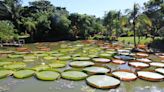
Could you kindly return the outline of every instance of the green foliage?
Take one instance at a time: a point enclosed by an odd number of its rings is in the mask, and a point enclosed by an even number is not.
[[[0,21],[0,40],[5,41],[10,41],[18,38],[18,36],[15,32],[18,30],[14,29],[14,25],[9,21]]]

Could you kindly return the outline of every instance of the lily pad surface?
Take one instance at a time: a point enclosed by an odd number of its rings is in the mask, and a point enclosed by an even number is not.
[[[10,70],[0,70],[0,78],[4,78],[12,74],[14,72]]]
[[[156,69],[155,70],[155,71],[160,73],[163,74],[164,74],[164,68],[158,68]]]
[[[26,64],[22,62],[16,62],[18,63],[14,63],[7,65],[4,66],[5,69],[22,69],[26,68]]]
[[[118,64],[125,64],[126,62],[122,60],[116,59],[112,60],[113,63]]]
[[[83,69],[83,71],[88,72],[86,73],[96,74],[100,74],[98,73],[103,74],[110,72],[110,69],[104,68],[105,67],[101,67],[91,66],[93,67],[88,67]]]
[[[144,58],[140,58],[142,59],[136,59],[137,61],[147,63],[151,63],[152,61],[150,59]]]
[[[53,63],[49,64],[50,67],[55,68],[62,68],[66,66],[66,64],[64,63]]]
[[[138,72],[138,77],[145,80],[152,81],[160,81],[164,79],[164,76],[160,74],[154,72],[146,71],[138,71],[137,74]]]
[[[65,72],[64,72],[61,74],[64,79],[73,80],[75,80],[76,81],[85,79],[88,75],[86,73],[78,71],[67,71]]]
[[[49,69],[49,66],[47,65],[37,65],[39,66],[35,66],[33,69],[36,71],[40,71]]]
[[[58,60],[64,60],[62,61],[67,60],[71,60],[72,59],[71,56],[64,56],[62,57],[58,57]]]
[[[32,70],[21,70],[19,71],[18,71],[13,74],[15,78],[23,79],[24,78],[31,77],[35,72]]]
[[[150,64],[150,65],[155,67],[159,67],[163,68],[164,67],[164,63],[157,62],[153,62],[151,63]]]
[[[55,57],[47,56],[43,58],[46,60],[50,60],[55,59]]]
[[[94,58],[92,59],[94,62],[103,63],[108,63],[112,60],[109,59],[103,58]]]
[[[117,87],[120,83],[120,81],[119,80],[109,76],[105,75],[95,75],[88,77],[86,80],[89,85],[95,87],[95,88],[104,89],[113,88]]]
[[[112,73],[113,75],[121,80],[125,81],[129,81],[137,79],[137,76],[132,72],[125,71],[121,70],[123,71],[119,70],[117,71],[116,71]]]
[[[116,55],[118,56],[114,56],[114,58],[124,60],[133,60],[134,58],[130,56],[122,55]]]
[[[78,61],[86,61],[91,59],[88,57],[74,57],[73,60]]]
[[[13,63],[11,62],[0,62],[0,66],[2,66],[7,65]]]
[[[52,81],[57,79],[60,78],[60,74],[56,72],[52,71],[40,71],[42,72],[37,72],[36,75],[37,78],[44,81]]]
[[[141,62],[129,62],[129,65],[134,67],[137,68],[146,68],[150,66],[151,65]]]
[[[85,67],[94,65],[94,63],[89,61],[74,61],[73,63],[72,61],[69,65],[73,67]]]

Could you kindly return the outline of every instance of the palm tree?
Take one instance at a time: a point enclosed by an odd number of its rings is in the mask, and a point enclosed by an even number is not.
[[[132,28],[134,35],[134,48],[137,48],[136,38],[138,30],[140,30],[138,28],[144,25],[145,25],[145,28],[151,28],[152,24],[151,20],[144,14],[139,11],[140,7],[139,5],[135,3],[133,7],[133,10],[127,10],[126,9],[126,13],[128,11],[128,14],[131,25],[132,23]]]

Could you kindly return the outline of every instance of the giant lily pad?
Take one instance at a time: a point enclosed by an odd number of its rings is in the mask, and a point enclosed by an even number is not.
[[[94,87],[102,89],[114,88],[118,86],[120,83],[120,81],[119,80],[109,76],[103,75],[94,75],[89,77],[86,79],[86,80],[88,84]]]
[[[18,55],[20,54],[16,55],[11,55],[13,54],[7,56],[10,58],[20,58],[24,56],[22,55]]]
[[[112,60],[109,59],[103,58],[94,58],[92,59],[94,62],[103,63],[108,63]]]
[[[125,64],[126,62],[122,60],[116,59],[115,59],[111,61],[115,64]]]
[[[160,73],[163,74],[164,74],[164,68],[158,68],[156,69],[155,70],[155,71]]]
[[[3,78],[8,76],[12,74],[14,72],[10,70],[0,70],[0,78]]]
[[[164,76],[160,74],[154,72],[146,71],[139,71],[137,72],[139,77],[139,78],[150,81],[160,81],[164,79]]]
[[[58,57],[58,60],[63,60],[63,61],[67,60],[71,60],[72,59],[71,56],[61,56],[63,57]]]
[[[20,79],[30,77],[34,74],[34,71],[32,70],[22,70],[18,71],[13,74],[15,78],[19,78]]]
[[[110,70],[106,68],[102,67],[99,67],[93,66],[92,67],[88,67],[83,69],[83,71],[88,72],[86,73],[96,74],[100,74],[98,73],[103,74],[110,72]]]
[[[76,81],[85,79],[88,75],[86,73],[78,71],[68,71],[64,72],[61,74],[64,79],[75,80]]]
[[[94,63],[89,61],[74,61],[73,63],[72,61],[69,65],[73,67],[85,67],[94,65]]]
[[[0,62],[0,66],[2,66],[7,65],[13,63],[11,62]]]
[[[57,79],[60,78],[60,74],[58,72],[50,71],[40,71],[42,72],[37,72],[36,75],[37,78],[44,81],[52,81]]]
[[[9,65],[5,65],[4,68],[7,69],[21,69],[26,68],[26,64],[22,62],[15,62],[17,63],[13,63]]]
[[[116,55],[118,56],[114,56],[114,58],[124,60],[133,60],[134,58],[130,56],[122,55]]]
[[[128,70],[117,70],[119,71],[115,71],[112,73],[113,75],[121,80],[126,81],[136,80],[137,78],[136,74]]]
[[[45,65],[37,65],[39,66],[35,66],[33,69],[36,71],[40,71],[49,69],[49,66]]]
[[[129,65],[134,67],[137,68],[147,68],[151,65],[141,62],[129,62]]]
[[[112,54],[104,53],[103,53],[99,55],[99,57],[104,58],[109,58],[109,60],[112,56]]]
[[[66,66],[66,64],[64,63],[53,63],[49,64],[50,67],[55,68],[62,68]]]
[[[55,57],[47,56],[43,58],[46,60],[51,60],[55,59]]]
[[[74,57],[73,60],[78,61],[86,61],[91,59],[88,57]]]
[[[160,68],[164,67],[164,63],[157,62],[153,62],[149,64],[151,65],[149,66],[160,67],[162,67]]]
[[[146,63],[151,63],[152,61],[146,58],[141,58],[139,59],[135,59],[138,61]]]
[[[36,59],[38,57],[34,56],[30,55],[32,56],[25,56],[22,58],[26,60],[31,59]]]
[[[148,57],[149,55],[145,53],[138,53],[135,55],[143,57]]]

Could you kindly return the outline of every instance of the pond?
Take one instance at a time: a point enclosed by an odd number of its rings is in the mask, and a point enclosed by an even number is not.
[[[71,42],[67,41],[60,41],[62,42],[41,43],[27,44],[21,48],[8,47],[0,49],[0,66],[1,70],[11,70],[13,75],[7,75],[3,78],[0,79],[0,92],[73,92],[132,92],[164,92],[164,74],[153,71],[158,68],[163,69],[163,58],[161,59],[159,55],[150,54],[146,52],[143,53],[149,56],[139,56],[139,54],[130,52],[129,48],[132,48],[132,46],[126,44],[118,43],[113,44],[100,41],[75,41]],[[115,79],[119,83],[116,87],[112,87],[104,89],[103,90],[100,86],[96,88],[88,82],[89,78],[95,76],[103,76],[108,77],[104,79],[99,79],[95,81],[101,85],[108,85],[108,83],[102,83],[107,81],[109,75],[110,76]],[[127,73],[131,73],[135,74],[138,78],[132,80],[126,81],[130,76],[123,76],[127,78],[123,79],[118,76],[115,76],[111,73],[119,71],[120,69]],[[144,71],[146,72],[155,73],[157,76],[154,77],[150,75],[146,76],[144,75],[139,77],[137,71]],[[151,60],[153,62],[158,62],[159,66],[151,66],[151,62],[147,63],[140,61],[136,61],[143,58]],[[134,62],[139,63],[143,63],[148,65],[148,67],[143,67],[142,64],[134,65],[134,66],[129,64]],[[30,70],[34,72],[23,73],[17,72],[22,70]],[[121,60],[126,63],[113,63],[114,60]],[[158,73],[162,78],[160,79],[155,79],[158,75]],[[109,82],[114,81],[114,80],[109,78]],[[16,78],[16,71],[19,78],[20,79]],[[126,75],[124,72],[121,76]],[[28,78],[23,77],[27,75]],[[116,57],[122,57],[120,58],[114,58]],[[67,73],[71,71],[71,74]],[[47,80],[51,78],[53,80]],[[45,73],[39,74],[41,72]]]

